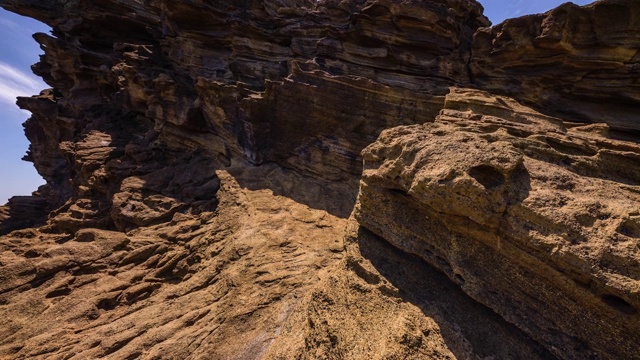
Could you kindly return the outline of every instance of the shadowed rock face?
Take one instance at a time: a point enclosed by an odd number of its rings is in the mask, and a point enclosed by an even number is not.
[[[343,182],[356,181],[360,171],[360,151],[386,127],[433,121],[451,84],[468,83],[472,33],[487,22],[478,3],[466,1],[403,2],[379,1],[371,3],[326,1],[222,2],[218,3],[154,1],[144,3],[127,1],[51,3],[3,1],[4,8],[36,17],[54,27],[52,34],[34,35],[46,53],[33,70],[54,88],[37,97],[20,99],[20,106],[35,113],[25,128],[32,143],[28,157],[48,183],[43,195],[51,201],[50,211],[81,196],[84,189],[92,190],[91,201],[105,203],[96,207],[106,210],[124,178],[157,170],[149,168],[150,149],[157,145],[181,151],[200,149],[225,164],[238,157],[256,165],[273,162],[309,175]],[[85,148],[84,152],[74,148],[79,144]]]
[[[0,358],[90,358],[359,359],[489,358],[510,359],[636,358],[639,351],[639,212],[640,148],[637,144],[636,97],[637,6],[632,1],[601,1],[583,8],[566,4],[548,13],[511,20],[490,29],[479,4],[471,0],[403,1],[137,1],[63,2],[3,0],[1,7],[47,22],[53,33],[33,35],[45,53],[32,69],[53,88],[17,102],[34,115],[24,124],[31,146],[26,157],[48,182],[31,197],[14,197],[0,212],[0,316],[7,321],[0,331]]]

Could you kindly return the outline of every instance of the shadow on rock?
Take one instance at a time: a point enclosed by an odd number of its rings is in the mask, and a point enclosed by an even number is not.
[[[366,259],[392,284],[398,289],[399,296],[404,300],[419,307],[424,314],[437,322],[447,345],[457,358],[463,359],[476,357],[483,358],[516,359],[556,359],[553,355],[513,325],[507,322],[491,310],[470,298],[452,281],[443,274],[425,263],[413,255],[400,251],[366,229],[360,226],[356,241],[362,256]]]
[[[38,226],[43,224],[49,209],[49,203],[45,198],[34,196],[14,196],[9,201],[5,207],[0,207],[0,235],[4,235],[14,230]]]
[[[267,164],[259,166],[233,166],[227,170],[236,180],[240,186],[249,190],[259,190],[266,189],[271,190],[274,195],[290,199],[298,203],[303,204],[313,209],[326,211],[330,214],[343,219],[348,218],[356,202],[358,190],[358,178],[353,178],[342,182],[338,182],[304,176],[295,171],[283,168],[274,164]]]

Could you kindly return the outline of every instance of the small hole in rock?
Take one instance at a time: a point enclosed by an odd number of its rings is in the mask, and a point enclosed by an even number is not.
[[[66,287],[64,288],[56,289],[52,291],[45,295],[45,298],[52,298],[69,295],[71,293],[71,289]]]
[[[504,175],[497,169],[493,167],[486,165],[480,165],[470,169],[468,174],[481,184],[487,189],[496,188],[504,183],[505,179]]]
[[[410,198],[410,195],[405,192],[405,191],[397,189],[388,189],[390,195],[405,198]]]
[[[27,258],[32,258],[39,257],[40,255],[39,253],[33,250],[29,250],[23,255]]]
[[[101,299],[97,305],[97,308],[104,310],[112,310],[116,307],[117,303],[118,302],[114,299]]]

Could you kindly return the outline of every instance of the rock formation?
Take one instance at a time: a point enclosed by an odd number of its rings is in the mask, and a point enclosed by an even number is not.
[[[475,85],[487,90],[510,96],[547,113],[556,115],[567,121],[592,122],[605,122],[615,129],[636,131],[640,129],[637,118],[637,113],[640,91],[637,80],[640,76],[638,49],[640,45],[640,2],[626,0],[595,1],[591,6],[580,7],[570,3],[566,3],[544,14],[534,15],[508,20],[496,26],[478,31],[474,36],[473,57],[471,64]]]
[[[385,130],[378,140],[364,151],[364,173],[355,215],[360,224],[402,249],[415,254],[445,273],[473,298],[488,306],[544,344],[569,358],[591,358],[603,353],[618,358],[626,358],[635,352],[640,326],[638,319],[640,254],[637,229],[639,222],[637,185],[640,178],[640,157],[634,156],[640,145],[610,139],[605,125],[586,125],[567,128],[562,122],[521,106],[509,98],[497,97],[476,90],[454,89],[447,97],[444,108],[434,124],[406,126]]]
[[[635,359],[640,352],[640,186],[640,146],[638,142],[638,4],[630,0],[602,0],[585,7],[566,4],[545,14],[510,20],[491,28],[476,0],[265,1],[66,1],[0,0],[0,6],[50,24],[53,33],[33,35],[45,53],[33,68],[52,88],[17,103],[34,114],[24,125],[31,144],[27,157],[48,183],[30,197],[14,197],[0,213],[0,316],[7,321],[0,329],[0,356],[23,358],[422,359],[426,358],[573,359]]]

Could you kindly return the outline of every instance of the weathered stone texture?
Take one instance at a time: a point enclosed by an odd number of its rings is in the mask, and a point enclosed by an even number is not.
[[[355,218],[365,227],[402,249],[417,255],[445,273],[471,296],[518,325],[561,357],[588,358],[605,354],[614,358],[635,358],[640,330],[640,271],[640,251],[638,247],[638,183],[640,179],[640,161],[638,144],[608,138],[606,125],[590,125],[567,128],[562,122],[521,106],[513,100],[479,91],[453,88],[440,115],[433,124],[416,125],[385,130],[378,140],[364,150],[364,170]]]
[[[640,53],[640,3],[633,0],[606,0],[582,7],[568,3],[546,13],[507,20],[499,25],[478,31],[475,35],[471,66],[474,83],[484,89],[507,95],[543,111],[554,114],[568,120],[584,122],[607,122],[613,129],[640,130],[638,111],[640,107]]]
[[[475,0],[414,0],[123,1],[64,1],[0,0],[0,7],[49,23],[52,33],[33,35],[45,53],[32,69],[53,88],[17,103],[33,114],[24,127],[31,146],[26,156],[48,183],[30,197],[16,197],[0,209],[0,313],[0,358],[39,358],[409,359],[442,358],[551,359],[556,358],[635,359],[639,355],[640,202],[640,147],[638,143],[638,4],[632,1],[603,0],[582,8],[568,3],[545,14],[509,20],[492,28]]]

